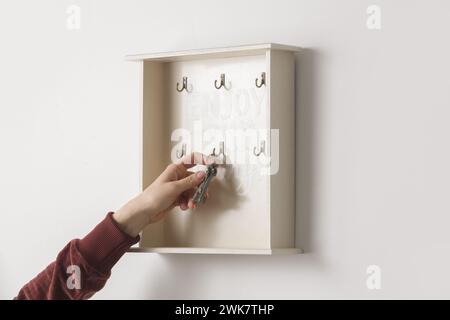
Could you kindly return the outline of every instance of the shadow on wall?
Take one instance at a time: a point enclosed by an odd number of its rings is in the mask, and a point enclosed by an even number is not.
[[[296,246],[303,249],[306,253],[311,252],[315,252],[315,240],[317,228],[315,224],[317,218],[315,205],[316,193],[316,184],[318,176],[318,171],[316,165],[319,158],[317,147],[319,143],[319,127],[318,118],[319,106],[318,102],[320,98],[318,88],[318,67],[319,53],[313,49],[308,48],[301,51],[296,60],[296,174]]]
[[[305,260],[303,255],[256,256],[252,255],[213,255],[191,254],[165,254],[160,256],[164,263],[157,277],[149,274],[147,278],[153,280],[146,285],[142,295],[147,299],[217,299],[271,298],[276,299],[288,298],[292,290],[282,290],[296,283],[291,280],[306,274],[311,274],[311,270],[320,271],[314,258]],[[255,284],[258,284],[258,290],[255,292]]]
[[[316,224],[318,217],[315,206],[317,173],[316,163],[319,158],[316,147],[319,142],[318,138],[319,126],[318,120],[319,102],[318,81],[317,77],[319,54],[315,49],[304,49],[296,58],[296,200],[296,246],[304,250],[306,254],[273,256],[229,255],[162,255],[166,266],[161,272],[160,277],[147,288],[146,298],[169,299],[188,299],[205,298],[205,292],[212,292],[210,278],[234,279],[236,273],[242,274],[239,278],[242,283],[235,284],[237,292],[231,296],[221,296],[221,298],[244,298],[250,296],[257,298],[251,285],[254,281],[258,282],[270,272],[271,280],[261,286],[267,286],[267,290],[261,291],[259,297],[286,298],[282,290],[272,290],[275,283],[279,283],[280,288],[288,285],[289,281],[284,280],[286,276],[293,277],[296,273],[300,278],[306,269],[319,272],[326,267],[323,262],[316,241],[318,228]],[[273,270],[279,271],[274,275]]]
[[[247,197],[237,192],[238,182],[234,171],[226,175],[226,180],[224,177],[226,168],[219,168],[218,177],[211,182],[209,189],[210,198],[203,204],[199,205],[196,210],[195,214],[191,215],[191,220],[188,221],[188,226],[185,239],[193,240],[189,235],[190,234],[195,235],[200,233],[203,234],[205,239],[213,239],[217,230],[215,227],[218,220],[218,215],[225,211],[238,208]]]

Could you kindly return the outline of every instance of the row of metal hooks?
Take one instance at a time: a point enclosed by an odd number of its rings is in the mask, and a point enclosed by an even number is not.
[[[259,148],[255,146],[253,150],[253,154],[258,157],[262,154],[266,154],[265,147],[265,142],[264,140],[260,142]],[[216,148],[212,148],[214,149],[210,155],[215,157],[219,157],[221,155],[225,156],[224,147],[224,143],[222,140],[219,144],[219,151],[220,152],[216,153]],[[180,150],[177,150],[176,153],[177,158],[181,159],[182,157],[186,155],[186,145],[187,144],[183,143],[181,149],[181,153]]]
[[[219,89],[223,88],[228,89],[226,85],[226,77],[224,73],[222,73],[219,80],[215,80],[214,83],[214,87],[219,90]],[[189,91],[188,88],[188,77],[184,76],[183,78],[182,76],[182,82],[181,87],[180,89],[180,84],[181,83],[177,82],[176,87],[177,92],[181,92],[184,90]],[[266,85],[266,73],[262,72],[259,80],[257,77],[255,80],[255,85],[257,88],[261,88],[261,87]]]

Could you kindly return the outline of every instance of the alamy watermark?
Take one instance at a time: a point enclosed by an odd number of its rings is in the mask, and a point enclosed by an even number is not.
[[[381,289],[381,268],[377,265],[369,265],[366,270],[366,272],[368,276],[366,280],[366,285],[369,290],[377,290]]]
[[[381,28],[381,10],[380,6],[376,5],[369,5],[366,10],[366,12],[368,16],[366,22],[366,27],[370,30],[380,30]]]
[[[171,162],[178,162],[183,155],[189,155],[194,151],[203,153],[207,155],[220,155],[215,159],[218,164],[247,165],[258,165],[260,175],[274,175],[279,171],[280,139],[280,128],[271,128],[267,121],[270,117],[268,108],[266,92],[252,88],[238,88],[220,93],[213,91],[192,91],[191,87],[187,94],[179,98],[180,112],[185,125],[171,131],[171,143],[175,142],[171,151]],[[192,157],[185,157],[184,161],[189,162]]]
[[[67,7],[66,10],[67,17],[66,18],[66,28],[69,30],[80,30],[81,28],[81,8],[77,5],[72,4]]]
[[[79,266],[77,265],[69,265],[66,270],[66,273],[69,275],[66,282],[67,287],[69,290],[80,289],[81,289],[81,270]]]

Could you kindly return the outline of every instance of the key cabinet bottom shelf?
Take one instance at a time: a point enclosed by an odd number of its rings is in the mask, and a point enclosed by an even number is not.
[[[287,254],[299,254],[303,253],[303,250],[298,248],[283,248],[261,249],[245,249],[223,248],[211,248],[189,247],[159,247],[151,248],[131,247],[128,252],[141,253],[154,253],[165,254],[169,253],[171,254],[175,253],[182,254],[227,254],[250,255],[264,255]]]

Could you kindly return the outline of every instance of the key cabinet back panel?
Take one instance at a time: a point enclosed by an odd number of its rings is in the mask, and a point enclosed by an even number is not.
[[[142,232],[139,246],[130,251],[168,253],[214,253],[249,254],[298,253],[300,249],[295,248],[295,54],[299,48],[272,44],[129,56],[128,60],[137,61],[141,65],[142,141],[142,188],[144,189],[172,162],[192,151],[220,154],[220,158],[226,160],[226,164],[219,166],[217,175],[209,185],[209,199],[192,211],[174,210],[163,221],[150,225]]]

